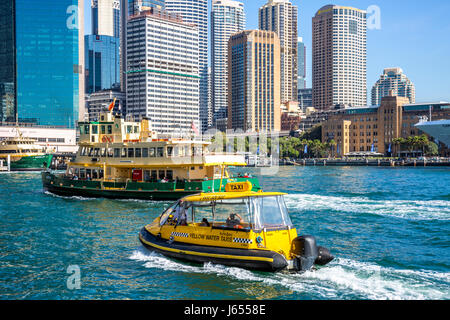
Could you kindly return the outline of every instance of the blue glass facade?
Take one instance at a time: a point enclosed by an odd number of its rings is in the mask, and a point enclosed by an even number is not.
[[[40,125],[61,126],[73,128],[78,118],[80,99],[80,78],[83,69],[79,62],[79,35],[78,14],[83,11],[78,9],[78,0],[43,0],[39,1],[21,0],[3,0],[0,9],[0,17],[4,16],[11,5],[16,10],[11,19],[7,20],[8,30],[13,29],[15,41],[6,41],[6,51],[13,54],[13,58],[9,57],[0,59],[1,74],[4,79],[13,79],[14,105],[17,111],[19,122],[32,122]],[[11,85],[6,88],[3,84],[3,91],[11,90]],[[13,65],[17,65],[17,70],[13,70]],[[15,43],[15,48],[11,49]]]
[[[85,81],[86,89],[86,93],[91,93],[107,89],[116,89],[120,88],[120,59],[119,54],[120,38],[98,35],[87,35],[85,38],[85,61],[86,77]]]
[[[15,63],[15,4],[13,0],[4,0],[0,2],[0,81],[0,122],[13,122],[15,118],[16,108],[15,83],[15,76],[16,72]]]

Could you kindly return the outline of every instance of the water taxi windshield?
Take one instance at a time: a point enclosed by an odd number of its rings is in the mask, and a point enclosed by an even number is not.
[[[175,204],[163,213],[160,220],[161,226],[169,222],[176,221],[176,225],[183,224],[187,225],[210,226],[215,228],[251,230],[274,229],[283,229],[292,225],[283,197],[284,196],[269,196],[249,197],[234,199],[227,199],[204,202],[179,202]]]

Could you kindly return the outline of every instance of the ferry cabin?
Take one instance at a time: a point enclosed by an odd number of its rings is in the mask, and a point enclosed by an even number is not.
[[[120,182],[166,182],[173,181],[181,183],[187,181],[218,179],[230,177],[226,167],[230,165],[245,166],[245,161],[241,155],[218,153],[210,153],[208,149],[209,142],[167,137],[157,137],[156,133],[151,131],[148,119],[144,119],[140,122],[130,122],[109,113],[101,114],[99,122],[83,122],[79,124],[80,135],[79,148],[76,159],[68,167],[67,175],[76,179],[97,180]]]
[[[0,158],[5,158],[9,155],[14,158],[19,157],[27,156],[40,155],[44,154],[43,148],[35,143],[35,140],[21,137],[16,137],[18,138],[13,138],[5,140],[0,143]]]

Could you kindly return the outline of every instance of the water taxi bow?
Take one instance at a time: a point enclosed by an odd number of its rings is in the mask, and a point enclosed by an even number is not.
[[[315,265],[325,265],[334,258],[327,249],[316,245],[315,237],[306,235],[299,236],[290,219],[284,200],[284,193],[272,192],[252,191],[250,183],[230,183],[226,185],[226,192],[216,193],[202,193],[182,198],[167,209],[150,224],[146,225],[139,233],[139,238],[142,244],[147,248],[167,256],[192,262],[203,263],[208,262],[250,269],[275,272],[285,269],[299,271],[309,270]]]

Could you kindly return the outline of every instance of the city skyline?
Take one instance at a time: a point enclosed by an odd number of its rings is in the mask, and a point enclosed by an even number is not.
[[[307,50],[307,88],[312,86],[311,78],[312,62],[311,46],[312,42],[312,18],[322,6],[329,4],[352,6],[364,10],[373,5],[380,9],[381,19],[380,29],[368,29],[367,36],[367,78],[368,96],[370,96],[370,90],[386,67],[401,67],[416,86],[416,101],[429,101],[450,100],[450,94],[448,90],[450,86],[450,80],[446,74],[450,69],[450,61],[445,57],[450,50],[450,42],[441,41],[449,36],[450,26],[447,22],[446,14],[450,11],[450,2],[442,0],[432,0],[426,3],[402,0],[393,2],[385,0],[361,0],[333,1],[320,0],[312,1],[291,0],[292,4],[298,6],[298,36],[303,37]],[[242,0],[247,19],[246,30],[258,29],[258,9],[268,1],[264,0]],[[90,11],[85,9],[85,28],[86,34],[91,31]],[[85,7],[90,6],[91,0],[85,0]],[[439,48],[433,50],[428,48]]]

